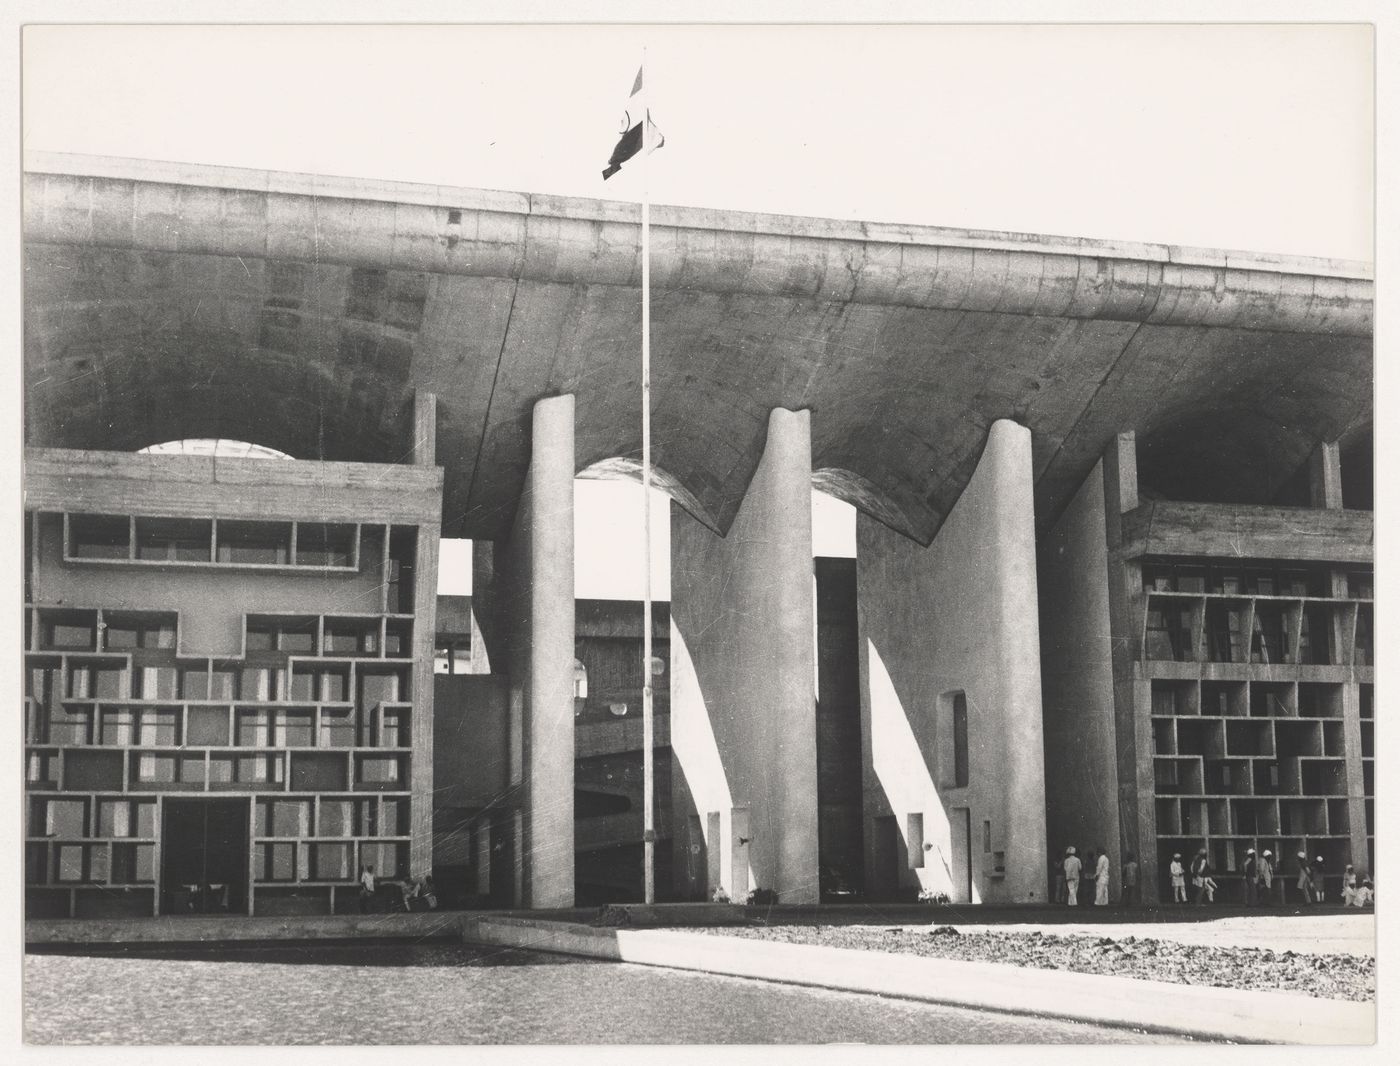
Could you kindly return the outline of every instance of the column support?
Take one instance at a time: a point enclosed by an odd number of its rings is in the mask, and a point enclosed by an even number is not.
[[[414,659],[412,678],[413,713],[410,741],[412,747],[410,873],[419,878],[431,873],[433,860],[433,780],[434,664],[437,594],[441,524],[418,525],[415,551],[414,628],[411,648]],[[415,390],[413,401],[414,436],[411,459],[415,466],[435,466],[436,397],[433,393]]]
[[[721,538],[674,506],[672,512],[672,747],[676,763],[674,817],[682,825],[692,803],[703,825],[718,811],[722,840],[707,839],[708,852],[721,854],[721,880],[732,899],[741,900],[752,887],[775,890],[783,904],[819,901],[817,811],[814,619],[811,520],[811,413],[776,409],[770,412],[765,450],[728,534]]]
[[[1325,442],[1318,445],[1309,459],[1309,482],[1311,505],[1316,508],[1339,509],[1343,506],[1342,499],[1340,457],[1340,445],[1336,442]]]
[[[532,413],[531,458],[509,540],[497,543],[495,554],[497,611],[505,634],[507,671],[511,684],[512,729],[518,708],[523,778],[522,904],[535,908],[568,907],[574,901],[574,733],[573,710],[574,615],[574,397],[566,395],[539,400]]]
[[[1347,791],[1348,827],[1351,860],[1358,870],[1373,874],[1368,868],[1363,759],[1361,747],[1360,706],[1360,687],[1353,670],[1351,679],[1342,687],[1342,710]],[[1342,508],[1340,445],[1336,442],[1322,442],[1309,457],[1309,482],[1311,503],[1314,508],[1337,510]],[[1337,661],[1352,664],[1354,628],[1339,614],[1334,614],[1328,639]],[[1330,574],[1330,596],[1344,601],[1348,594],[1346,571],[1334,568]],[[1335,893],[1340,891],[1334,886],[1329,886]]]
[[[1159,880],[1156,867],[1155,778],[1152,757],[1150,682],[1140,677],[1140,620],[1144,609],[1139,563],[1125,557],[1122,548],[1122,516],[1139,505],[1135,433],[1121,433],[1110,443],[1103,456],[1104,507],[1108,560],[1108,596],[1114,686],[1115,737],[1119,788],[1120,852],[1135,852],[1139,865],[1139,890],[1142,902],[1157,902]]]

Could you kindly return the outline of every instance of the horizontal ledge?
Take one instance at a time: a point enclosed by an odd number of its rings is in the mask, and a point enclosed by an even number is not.
[[[352,575],[360,573],[359,566],[335,566],[289,563],[242,563],[211,560],[154,560],[134,558],[123,559],[75,556],[64,553],[63,562],[78,566],[126,567],[137,568],[230,570],[247,572],[280,573],[286,572]]]
[[[328,199],[341,199],[596,222],[640,223],[640,205],[631,202],[431,184],[140,159],[29,151],[24,156],[23,174],[145,183]],[[654,226],[901,244],[917,244],[1109,258],[1370,280],[1374,275],[1373,265],[1362,261],[1214,249],[1177,245],[816,217],[655,204],[651,207]]]
[[[653,281],[662,288],[676,285],[707,292],[786,296],[871,305],[1361,336],[1373,333],[1374,287],[1369,266],[1287,256],[1189,250],[1164,246],[658,206],[652,214]],[[636,204],[459,189],[447,200],[437,186],[377,188],[377,183],[214,170],[175,180],[184,169],[175,165],[151,178],[32,172],[26,179],[24,230],[29,243],[342,265],[575,285],[640,287],[640,258]]]

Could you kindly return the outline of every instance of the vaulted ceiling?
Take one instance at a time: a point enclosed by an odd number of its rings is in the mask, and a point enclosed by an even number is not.
[[[1116,432],[1138,432],[1144,479],[1164,492],[1265,503],[1323,440],[1352,440],[1372,425],[1372,286],[1367,269],[1351,264],[1060,239],[655,207],[652,217],[653,453],[666,481],[702,521],[726,531],[760,458],[770,408],[811,408],[815,483],[926,544],[967,485],[993,421],[1009,417],[1032,429],[1037,514],[1043,522],[1058,513]],[[29,445],[122,450],[179,438],[220,436],[265,444],[301,458],[393,462],[407,456],[414,390],[436,394],[446,535],[493,538],[507,529],[528,461],[529,410],[543,395],[576,394],[578,469],[630,470],[640,452],[640,267],[637,205],[125,161],[56,157],[31,162],[25,181],[25,434]]]

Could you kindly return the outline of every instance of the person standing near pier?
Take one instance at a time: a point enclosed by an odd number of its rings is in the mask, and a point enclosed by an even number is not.
[[[1095,898],[1094,902],[1096,906],[1107,906],[1109,898],[1110,860],[1101,845],[1098,849],[1098,856],[1095,869]]]
[[[1064,866],[1067,896],[1067,905],[1072,906],[1077,906],[1077,899],[1081,870],[1081,862],[1076,853],[1076,849],[1072,846],[1067,849],[1067,855],[1064,861]]]

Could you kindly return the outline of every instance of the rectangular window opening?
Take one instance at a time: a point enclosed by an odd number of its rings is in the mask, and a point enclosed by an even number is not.
[[[906,814],[906,834],[909,869],[920,869],[924,867],[924,851],[923,814],[919,812]]]

